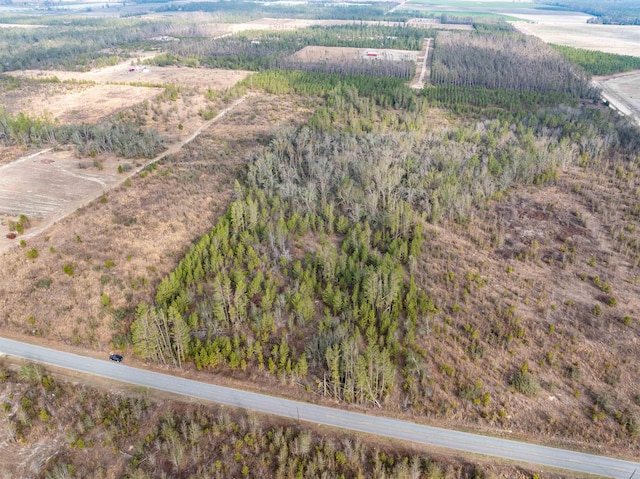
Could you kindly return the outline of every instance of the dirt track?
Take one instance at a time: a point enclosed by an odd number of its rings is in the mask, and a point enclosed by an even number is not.
[[[53,224],[104,194],[109,189],[122,183],[129,177],[138,173],[148,164],[156,162],[169,155],[174,154],[247,98],[243,96],[210,120],[204,123],[188,137],[172,145],[161,154],[136,166],[125,174],[118,172],[118,162],[113,158],[106,161],[102,169],[85,170],[80,168],[81,162],[73,158],[68,151],[56,152],[49,149],[26,156],[0,167],[0,254],[17,245],[20,239],[27,239],[40,233]],[[16,218],[21,214],[27,215],[34,226],[16,239],[6,238],[9,232],[8,218]]]

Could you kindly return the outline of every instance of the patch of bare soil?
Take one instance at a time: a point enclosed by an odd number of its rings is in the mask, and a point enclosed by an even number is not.
[[[68,81],[97,83],[101,84],[112,83],[128,85],[132,88],[136,88],[170,84],[184,87],[222,89],[230,87],[247,76],[250,72],[239,70],[230,70],[198,68],[198,69],[174,66],[159,67],[142,65],[136,59],[128,62],[114,66],[88,72],[78,72],[43,70],[30,70],[7,72],[7,75],[43,80],[56,78],[62,82]]]
[[[369,49],[345,47],[330,47],[308,46],[293,54],[291,58],[295,60],[306,62],[343,62],[347,63],[354,60],[365,59],[371,59],[372,62],[378,59],[393,61],[416,61],[418,53],[414,51],[387,49]]]

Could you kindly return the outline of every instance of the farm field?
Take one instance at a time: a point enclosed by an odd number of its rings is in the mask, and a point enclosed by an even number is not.
[[[508,21],[516,21],[519,16],[525,14],[533,15],[539,12],[556,11],[553,7],[545,6],[529,2],[516,2],[495,0],[479,1],[474,1],[462,0],[442,2],[435,2],[428,0],[410,0],[400,5],[397,9],[425,11],[436,15],[449,14],[457,16],[472,16],[478,18],[502,18]]]
[[[640,26],[608,25],[587,24],[586,20],[582,23],[565,23],[562,16],[549,16],[539,23],[514,23],[515,27],[523,33],[537,36],[546,42],[579,48],[623,55],[640,56]]]

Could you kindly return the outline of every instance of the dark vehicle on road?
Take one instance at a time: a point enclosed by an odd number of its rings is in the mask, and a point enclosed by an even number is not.
[[[123,360],[123,356],[118,354],[110,354],[109,359],[113,361],[120,362]]]

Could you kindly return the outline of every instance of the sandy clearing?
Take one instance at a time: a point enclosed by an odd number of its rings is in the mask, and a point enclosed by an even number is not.
[[[47,113],[62,123],[90,123],[95,122],[120,110],[152,98],[164,90],[160,88],[153,88],[135,87],[120,85],[94,85],[80,91],[69,93],[55,94],[44,99],[37,96],[27,97],[22,105],[16,105],[19,111],[34,116],[40,116]],[[14,111],[9,107],[8,111]]]
[[[387,49],[373,49],[345,47],[331,47],[309,46],[294,53],[290,58],[301,61],[306,62],[312,61],[317,62],[323,62],[327,61],[334,62],[346,62],[356,60],[369,58],[372,60],[377,59],[397,61],[417,61],[418,51]],[[370,57],[369,54],[375,54],[375,57]]]
[[[62,81],[81,81],[100,83],[159,85],[173,84],[182,86],[197,87],[228,88],[247,76],[250,72],[239,70],[208,69],[202,68],[197,69],[173,66],[161,67],[152,66],[135,68],[132,64],[128,63],[89,72],[48,71],[44,70],[31,70],[8,72],[6,74],[18,77],[27,77],[36,79],[57,78]],[[130,71],[133,67],[134,71]]]

